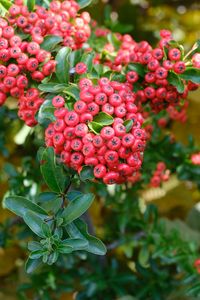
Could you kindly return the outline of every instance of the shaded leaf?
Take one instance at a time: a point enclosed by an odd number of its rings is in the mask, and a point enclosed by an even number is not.
[[[42,260],[38,259],[37,260],[29,258],[28,259],[26,262],[26,266],[25,264],[26,271],[28,274],[32,273],[42,265]]]
[[[24,216],[23,217],[23,218],[25,222],[32,231],[37,235],[44,238],[45,236],[45,235],[42,229],[43,222],[39,216],[35,213],[31,211],[27,212],[26,212]]]
[[[48,35],[46,36],[45,37],[43,42],[40,46],[41,48],[47,51],[52,52],[55,47],[64,40],[59,36],[53,35]]]
[[[93,168],[90,166],[83,166],[83,167],[80,173],[80,180],[83,181],[95,179],[94,178]]]
[[[68,47],[62,47],[57,54],[55,60],[57,61],[56,70],[56,76],[58,79],[60,83],[67,83],[69,80],[69,73],[70,69],[69,56],[71,52],[71,49]]]
[[[184,91],[184,84],[183,82],[177,74],[173,72],[169,72],[169,74],[167,78],[169,83],[174,86],[175,86],[177,90],[179,93],[183,93]]]
[[[192,81],[194,83],[200,84],[200,69],[189,67],[191,68],[187,68],[184,73],[180,74],[180,77],[185,80],[190,81]]]

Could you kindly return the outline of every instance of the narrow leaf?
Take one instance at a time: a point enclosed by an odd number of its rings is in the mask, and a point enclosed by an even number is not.
[[[99,114],[95,116],[93,120],[95,120],[93,121],[103,126],[105,126],[113,124],[114,120],[114,118],[110,115],[104,112],[100,112]]]
[[[39,84],[38,89],[39,87],[40,91],[48,93],[59,93],[64,91],[64,89],[68,86],[65,84],[61,84],[51,82],[47,83]]]
[[[32,273],[42,265],[42,260],[40,259],[34,259],[28,258],[27,262],[26,260],[26,266],[25,264],[26,271],[28,274]]]
[[[61,245],[69,246],[73,248],[73,251],[82,250],[84,250],[88,245],[88,241],[84,239],[76,238],[70,238],[63,240],[61,243]]]

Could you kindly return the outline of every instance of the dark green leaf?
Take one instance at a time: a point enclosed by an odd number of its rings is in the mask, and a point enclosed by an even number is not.
[[[45,100],[41,106],[38,113],[37,119],[39,124],[44,124],[44,122],[48,120],[52,122],[54,122],[56,119],[54,115],[55,108],[52,104],[52,101],[50,100]]]
[[[67,198],[69,201],[73,201],[74,200],[83,194],[82,193],[82,192],[74,190],[70,191],[67,193]]]
[[[26,262],[25,269],[26,267],[26,272],[29,274],[33,272],[42,265],[42,261],[40,259],[36,259],[38,260],[28,258],[28,260]]]
[[[45,237],[45,233],[44,235],[42,228],[43,222],[39,216],[35,213],[31,211],[27,212],[26,212],[24,216],[23,217],[23,218],[25,222],[32,231],[37,235],[44,238]]]
[[[41,228],[43,233],[45,237],[51,237],[52,235],[50,227],[48,224],[43,222],[42,224],[42,228]]]
[[[61,165],[57,166],[56,164],[56,160],[53,148],[49,147],[43,151],[43,152],[41,156],[41,172],[47,185],[48,185],[51,190],[58,193],[63,191],[65,188],[68,178],[65,174]]]
[[[74,66],[79,62],[80,62],[83,50],[82,49],[78,49],[80,50],[72,51],[69,56],[70,68],[76,67]]]
[[[51,200],[54,200],[58,195],[57,193],[51,192],[42,192],[44,193],[40,193],[37,197],[37,201],[43,203],[47,202]]]
[[[94,195],[89,193],[90,194],[83,194],[78,197],[72,201],[70,201],[68,205],[64,210],[61,216],[64,220],[63,224],[68,224],[72,222],[86,212],[91,205],[94,199]]]
[[[34,10],[35,4],[35,0],[27,0],[27,5],[29,12],[32,12]]]
[[[126,131],[127,133],[130,132],[131,128],[132,130],[133,124],[133,120],[126,120],[123,125],[126,127]]]
[[[180,77],[185,80],[190,81],[192,81],[194,83],[200,84],[200,69],[196,68],[194,68],[190,67],[186,69],[184,73],[180,74]]]
[[[103,127],[103,126],[98,123],[97,123],[93,121],[91,122],[89,122],[88,125],[89,129],[95,133],[95,134],[99,134],[101,130]]]
[[[80,173],[80,180],[83,181],[95,179],[94,178],[93,168],[90,166],[83,166],[83,167]]]
[[[72,85],[68,86],[66,89],[65,87],[64,93],[65,93],[73,98],[77,101],[80,99],[80,92],[79,88],[75,85]]]
[[[145,73],[145,71],[144,66],[139,63],[130,63],[128,66],[128,70],[130,71],[134,71],[138,73],[141,77],[144,77]]]
[[[49,35],[45,36],[43,43],[40,46],[41,48],[47,51],[52,52],[53,50],[57,45],[58,44],[62,42],[63,40],[60,36],[52,35]]]
[[[85,52],[81,59],[81,62],[85,63],[87,66],[87,72],[91,72],[93,67],[93,61],[95,54],[94,52],[87,52],[86,54]]]
[[[67,239],[62,241],[61,244],[62,245],[68,246],[72,247],[73,251],[82,250],[84,250],[88,245],[88,241],[86,239],[74,238],[69,238]]]
[[[60,243],[58,247],[58,252],[64,254],[68,254],[73,252],[73,248],[69,245],[68,244]]]
[[[71,49],[67,47],[64,47],[60,49],[56,56],[55,60],[57,61],[56,70],[56,75],[60,83],[67,83],[69,80],[69,73],[70,69],[69,56],[71,52]]]
[[[19,216],[23,218],[26,212],[31,211],[32,211],[44,217],[48,216],[48,214],[44,209],[32,202],[26,198],[19,196],[10,196],[4,199],[4,206]]]
[[[79,5],[81,9],[86,7],[90,5],[91,4],[93,0],[77,0],[77,2]]]
[[[177,90],[179,93],[183,93],[184,91],[184,84],[183,82],[177,74],[173,72],[169,72],[168,77],[167,76],[168,81],[171,85],[175,86]]]
[[[91,253],[98,255],[105,255],[106,253],[106,248],[104,244],[98,239],[95,237],[91,236],[88,232],[87,226],[85,222],[82,220],[80,219],[66,226],[67,231],[71,238],[79,238],[83,239],[84,238],[88,241],[89,245],[85,248],[85,250]]]
[[[50,93],[59,93],[65,91],[63,90],[69,86],[65,84],[61,84],[50,82],[48,83],[41,84],[37,87],[43,92]]]
[[[99,114],[95,116],[93,120],[95,120],[93,121],[103,126],[105,126],[113,124],[114,120],[112,116],[104,112],[100,112]]]

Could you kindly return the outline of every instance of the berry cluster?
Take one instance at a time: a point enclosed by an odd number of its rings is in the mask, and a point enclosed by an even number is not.
[[[16,34],[12,26],[4,19],[0,17],[0,60],[2,63],[0,66],[0,105],[3,105],[6,99],[9,95],[20,100],[18,101],[22,102],[26,92],[25,92],[30,84],[30,77],[33,81],[40,82],[46,77],[50,75],[55,69],[56,62],[53,60],[51,60],[51,54],[48,52],[40,48],[40,45],[36,42],[27,42],[22,40],[20,36]],[[29,120],[27,124],[35,124],[34,114],[32,112],[32,122]],[[20,111],[19,115],[23,120],[27,120]],[[24,109],[20,102],[20,110]],[[30,109],[29,105],[25,109]],[[39,109],[39,107],[37,101],[37,105]],[[26,114],[26,111],[23,112]]]
[[[159,187],[162,182],[164,181],[168,181],[169,179],[170,172],[167,168],[166,170],[166,166],[164,162],[159,162],[156,167],[156,169],[151,179],[150,184],[153,187]]]
[[[161,30],[160,33],[161,38],[157,47],[153,49],[147,41],[143,41],[138,43],[129,35],[124,35],[116,34],[116,38],[120,44],[119,49],[113,49],[113,45],[109,44],[105,44],[104,49],[113,54],[112,56],[108,55],[106,56],[97,55],[95,59],[95,63],[103,63],[111,68],[112,70],[120,72],[125,72],[127,81],[133,85],[133,88],[137,87],[136,98],[136,103],[142,112],[144,109],[144,104],[150,104],[152,111],[156,113],[170,106],[179,107],[182,99],[186,98],[189,90],[195,90],[199,86],[190,82],[184,82],[184,92],[180,93],[174,85],[169,82],[169,77],[172,72],[178,75],[182,74],[186,69],[185,61],[182,60],[183,56],[181,48],[172,40],[171,32],[167,30]],[[192,57],[192,62],[195,67],[199,67],[199,54],[197,53]],[[131,70],[131,63],[138,65],[140,70],[143,69],[143,75],[136,70]],[[105,30],[101,29],[103,33]],[[114,55],[114,61],[112,58]],[[103,56],[103,62],[101,59]]]
[[[98,85],[94,85],[90,79],[84,78],[80,79],[79,83],[80,93],[80,98],[74,105],[73,110],[70,111],[64,107],[65,101],[63,97],[59,96],[54,97],[52,102],[56,109],[55,112],[56,121],[50,124],[46,130],[45,135],[46,145],[54,147],[56,153],[60,155],[62,162],[79,172],[82,170],[83,165],[94,166],[94,175],[96,179],[102,179],[105,184],[122,183],[135,176],[135,174],[140,169],[142,162],[142,157],[146,142],[146,134],[145,130],[140,128],[143,122],[141,114],[137,112],[137,107],[134,103],[135,99],[134,95],[131,90],[129,84],[124,84],[114,81],[109,81],[108,78],[103,77],[98,81]],[[105,116],[109,116],[110,123],[104,126],[97,122],[101,112]],[[95,130],[91,126],[93,120],[96,125]],[[127,131],[126,125],[128,120],[130,125]]]
[[[31,12],[28,11],[27,7],[23,5],[23,0],[16,0],[14,6],[13,4],[9,10],[9,14],[8,18],[11,25],[16,26],[25,33],[31,35],[33,41],[39,44],[43,42],[45,35],[54,35],[59,36],[63,38],[63,45],[69,47],[73,49],[77,49],[82,47],[84,42],[86,42],[91,33],[89,24],[90,22],[90,16],[88,12],[83,12],[78,16],[79,5],[76,1],[72,0],[62,1],[64,2],[56,1],[52,1],[50,4],[49,9],[45,9],[44,7],[40,6],[36,6],[35,10]]]

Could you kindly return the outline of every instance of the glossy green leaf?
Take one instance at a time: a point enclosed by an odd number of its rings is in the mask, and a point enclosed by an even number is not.
[[[79,5],[81,9],[82,9],[88,6],[92,3],[93,0],[77,0],[77,2]]]
[[[95,54],[94,52],[87,52],[89,53],[84,53],[84,54],[81,59],[81,62],[85,63],[87,66],[87,72],[91,72],[93,67],[93,61]]]
[[[29,12],[32,12],[34,10],[35,4],[35,0],[27,0],[27,5]]]
[[[69,80],[69,73],[70,69],[69,56],[71,52],[71,49],[67,47],[64,47],[60,49],[56,56],[55,60],[57,61],[56,70],[56,76],[58,79],[60,83],[67,83]]]
[[[12,5],[12,2],[8,0],[2,0],[0,1],[1,3],[0,4],[6,9],[8,10]]]
[[[35,213],[31,211],[27,211],[23,217],[23,218],[25,222],[32,231],[37,235],[44,238],[45,236],[45,235],[42,229],[43,222],[39,216]]]
[[[66,196],[67,196],[67,200],[72,201],[76,199],[77,198],[82,195],[82,192],[74,190],[72,190],[68,192]]]
[[[126,128],[126,131],[127,133],[130,132],[131,128],[132,130],[133,124],[133,120],[127,120],[126,121],[125,120],[123,124]]]
[[[38,259],[42,257],[47,251],[43,249],[39,250],[36,250],[31,252],[29,256],[30,259]]]
[[[104,112],[100,112],[99,114],[94,117],[93,121],[103,126],[107,126],[113,124],[114,120],[114,118],[110,115]]]
[[[25,264],[26,271],[28,274],[32,273],[42,265],[42,260],[40,259],[34,259],[28,258],[27,262],[26,260],[26,266]]]
[[[54,115],[55,108],[52,104],[52,101],[50,100],[45,100],[41,106],[38,113],[37,118],[39,124],[44,124],[44,122],[48,120],[52,122],[54,122],[56,119]]]
[[[32,211],[44,217],[48,216],[48,213],[42,208],[36,204],[27,199],[27,198],[19,196],[10,196],[6,198],[5,199],[3,205],[17,215],[23,218],[25,214],[29,211]]]
[[[180,74],[180,77],[185,80],[190,81],[192,81],[194,83],[200,84],[200,69],[196,68],[189,67],[191,68],[187,68],[184,73]]]
[[[65,246],[69,246],[74,250],[72,251],[83,250],[88,246],[88,241],[84,239],[76,238],[70,238],[63,240],[59,246],[60,249],[60,245],[63,246],[63,245]]]
[[[173,72],[169,72],[167,79],[170,84],[176,87],[176,88],[179,93],[183,93],[184,91],[184,84],[180,77],[180,76]]]
[[[40,46],[41,48],[47,51],[52,52],[55,47],[64,40],[59,36],[53,35],[48,35],[46,36],[45,37],[43,42]]]
[[[88,233],[87,225],[83,220],[79,219],[70,224],[66,226],[67,231],[70,236],[70,237],[75,238],[81,238],[81,239],[85,238],[88,242],[89,243],[87,247],[84,249],[88,252],[98,255],[105,255],[106,253],[106,248],[104,244],[97,238],[93,236]]]
[[[46,183],[52,191],[59,193],[63,191],[64,190],[67,183],[68,178],[64,173],[63,169],[61,165],[58,166],[56,163],[56,159],[55,154],[53,148],[49,147],[43,151],[43,152],[41,156],[41,172],[43,176]]]
[[[94,195],[89,193],[90,194],[83,194],[78,197],[72,201],[70,201],[68,205],[64,210],[61,216],[64,219],[63,224],[68,224],[72,222],[78,218],[88,210],[88,209],[91,205],[94,199]]]
[[[92,121],[93,122],[89,122],[88,125],[89,129],[96,134],[99,134],[101,130],[103,127],[103,126],[96,122]]]
[[[65,84],[61,84],[51,82],[47,83],[39,84],[38,88],[39,88],[40,91],[48,93],[59,93],[64,91],[64,90],[69,86]]]
[[[68,86],[66,89],[65,87],[64,93],[65,93],[70,96],[77,101],[80,100],[80,92],[79,88],[75,85],[72,85]]]
[[[94,177],[93,168],[90,166],[83,166],[83,167],[80,173],[80,179],[81,181],[85,181],[94,179]]]
[[[128,66],[128,70],[130,71],[134,71],[138,73],[141,77],[144,77],[145,73],[145,71],[144,66],[139,63],[130,63]]]

